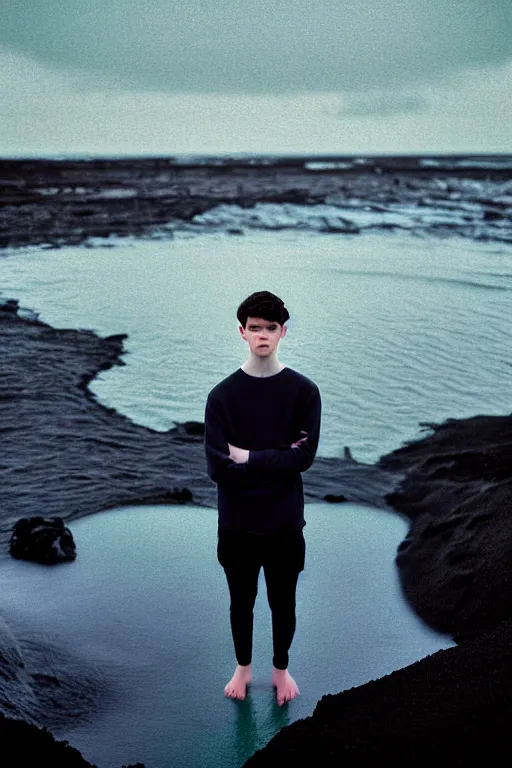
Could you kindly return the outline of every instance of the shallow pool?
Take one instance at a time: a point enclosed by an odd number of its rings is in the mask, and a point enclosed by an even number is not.
[[[394,558],[397,546],[406,533],[407,524],[400,516],[353,504],[306,504],[306,565],[297,586],[297,628],[290,654],[290,672],[298,684],[301,696],[278,708],[270,678],[272,663],[271,621],[262,570],[255,608],[252,686],[244,703],[224,698],[223,690],[236,665],[229,625],[229,594],[223,571],[216,559],[217,510],[185,506],[144,506],[124,508],[81,519],[70,524],[77,546],[77,561],[51,568],[13,560],[0,562],[3,589],[0,612],[8,621],[43,632],[73,652],[99,664],[107,673],[116,695],[116,702],[86,725],[54,734],[67,740],[100,768],[116,768],[139,760],[149,768],[237,768],[283,726],[311,714],[322,695],[353,687],[384,675],[454,643],[449,638],[434,633],[413,614],[401,596]]]

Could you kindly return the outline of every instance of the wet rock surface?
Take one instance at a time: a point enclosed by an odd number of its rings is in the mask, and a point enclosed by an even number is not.
[[[416,235],[459,236],[512,243],[512,166],[509,155],[500,162],[484,163],[480,157],[429,159],[414,156],[347,158],[334,162],[332,158],[276,158],[181,161],[171,158],[88,159],[84,160],[0,159],[0,249],[38,243],[51,246],[86,244],[90,237],[131,236],[166,239],[178,231],[209,231],[218,229],[235,235],[254,229],[307,229],[319,232],[355,235],[366,230],[413,229]]]

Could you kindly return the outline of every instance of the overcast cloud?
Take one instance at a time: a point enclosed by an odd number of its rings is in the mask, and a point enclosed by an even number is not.
[[[0,0],[0,155],[47,154],[155,154],[249,152],[294,153],[506,152],[512,150],[512,0],[180,0]]]
[[[310,91],[352,91],[430,83],[449,78],[454,72],[470,67],[504,63],[512,53],[512,0],[2,0],[1,43],[59,69],[78,68],[91,75],[90,86],[120,84],[125,88],[174,92],[245,93],[288,93]]]

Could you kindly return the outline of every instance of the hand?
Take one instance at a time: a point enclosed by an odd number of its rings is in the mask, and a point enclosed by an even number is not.
[[[301,430],[300,433],[305,435],[305,437],[301,438],[290,446],[293,448],[296,448],[301,442],[307,439],[308,435],[307,431]]]
[[[249,455],[249,450],[243,449],[232,445],[228,443],[229,451],[230,451],[229,455],[232,460],[236,463],[247,463]]]

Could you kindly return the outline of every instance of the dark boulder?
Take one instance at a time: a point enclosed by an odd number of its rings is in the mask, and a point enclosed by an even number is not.
[[[76,546],[71,531],[64,524],[63,520],[58,517],[47,518],[39,517],[32,517],[19,519],[14,527],[10,542],[10,553],[14,558],[29,560],[45,564],[53,564],[64,561],[74,560],[76,556]]]

